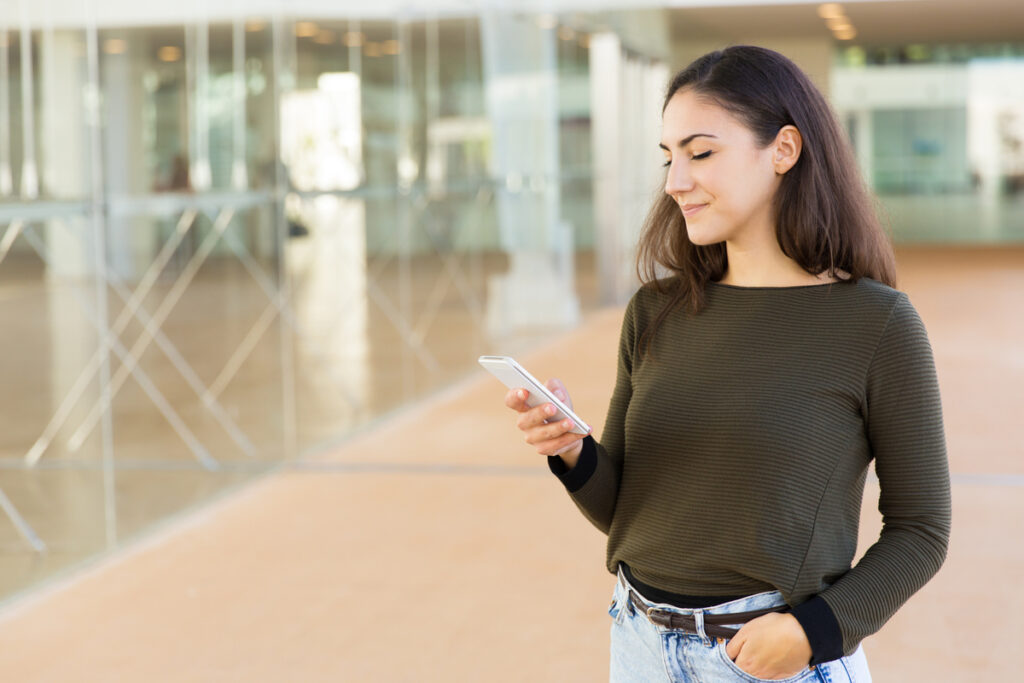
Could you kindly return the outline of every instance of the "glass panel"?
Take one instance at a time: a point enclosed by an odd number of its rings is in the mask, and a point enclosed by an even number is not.
[[[350,17],[237,17],[212,23],[47,30],[0,30],[0,205],[0,322],[17,333],[0,342],[12,369],[4,412],[13,422],[0,436],[0,537],[0,596],[22,589],[70,564],[117,547],[163,519],[320,447],[362,425],[478,370],[474,359],[482,353],[515,353],[578,321],[581,305],[598,305],[595,276],[588,37],[546,15],[501,15],[361,21]]]
[[[847,122],[863,171],[880,198],[897,242],[942,242],[1001,243],[1024,240],[1024,204],[1019,200],[1024,189],[1024,44],[987,45],[914,45],[866,49],[853,47],[839,53],[839,64],[833,74],[832,97]]]

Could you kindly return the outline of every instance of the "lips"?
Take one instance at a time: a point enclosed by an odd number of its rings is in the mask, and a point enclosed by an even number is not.
[[[699,204],[680,204],[684,217],[689,218],[701,212],[707,205],[706,203]]]

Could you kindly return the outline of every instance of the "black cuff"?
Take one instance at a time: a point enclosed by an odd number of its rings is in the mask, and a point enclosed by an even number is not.
[[[576,464],[572,469],[568,469],[565,463],[560,456],[548,456],[548,463],[550,471],[558,477],[569,492],[573,493],[581,489],[597,469],[597,456],[595,443],[591,435],[587,435],[582,441],[583,445]]]
[[[843,657],[842,635],[838,622],[833,612],[825,600],[818,595],[790,610],[803,628],[806,634],[812,650],[811,665],[816,665]]]

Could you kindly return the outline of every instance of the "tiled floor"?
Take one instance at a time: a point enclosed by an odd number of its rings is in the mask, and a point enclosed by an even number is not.
[[[6,390],[0,400],[0,488],[47,546],[47,553],[34,553],[0,509],[0,601],[84,559],[113,549],[165,519],[272,469],[296,454],[316,449],[474,372],[476,356],[495,351],[469,310],[467,296],[479,305],[486,301],[488,275],[506,270],[506,257],[496,254],[454,255],[448,264],[435,256],[416,255],[408,260],[404,290],[402,263],[398,258],[369,258],[362,286],[372,290],[371,297],[338,291],[348,281],[331,273],[331,263],[307,269],[309,248],[300,242],[288,245],[295,319],[273,318],[217,398],[229,418],[252,443],[254,454],[247,456],[155,343],[142,352],[139,365],[217,464],[218,470],[206,470],[135,380],[129,379],[114,399],[111,423],[113,472],[106,478],[100,427],[75,451],[69,440],[100,398],[100,382],[93,378],[39,462],[27,469],[23,459],[72,389],[97,347],[87,311],[96,305],[92,281],[56,280],[32,254],[8,257],[0,268],[0,318],[9,326],[0,337],[0,360]],[[205,262],[160,329],[205,386],[212,386],[271,303],[265,293],[237,259],[222,257]],[[142,305],[152,316],[189,259],[187,253],[175,258]],[[586,310],[593,310],[596,290],[591,254],[578,255],[577,288]],[[504,349],[527,348],[551,332],[521,333]],[[121,334],[122,345],[130,348],[145,331],[136,319]],[[389,315],[402,307],[406,295],[409,331],[404,334]],[[116,319],[124,303],[108,288],[109,319]],[[273,263],[255,264],[273,281]],[[467,288],[460,291],[450,276],[454,268]],[[418,355],[406,341],[410,334],[420,340]]]
[[[614,579],[603,570],[603,537],[584,520],[538,458],[521,441],[501,401],[502,387],[481,373],[369,428],[316,458],[294,464],[161,529],[149,539],[11,605],[0,616],[0,671],[6,681],[210,681],[600,680],[606,676],[608,618],[604,612]],[[947,566],[865,645],[876,682],[1013,680],[1019,669],[1011,656],[1024,633],[1016,616],[1024,607],[1024,596],[1015,587],[1024,572],[1024,547],[1017,543],[1017,521],[1024,516],[1024,399],[1019,390],[1024,384],[1024,248],[920,249],[900,250],[902,283],[928,327],[939,371],[953,478],[954,529]],[[560,376],[571,389],[578,411],[600,430],[611,388],[621,309],[596,311],[583,326],[520,357],[540,377]],[[872,502],[878,488],[867,486],[860,547],[870,543],[880,524]]]

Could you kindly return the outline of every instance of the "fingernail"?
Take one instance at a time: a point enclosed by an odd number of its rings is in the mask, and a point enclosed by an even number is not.
[[[571,420],[567,420],[569,419],[563,421],[562,426],[566,428],[571,428],[572,424]]]
[[[546,408],[546,412],[549,414],[553,414],[557,411],[554,405],[548,405]]]
[[[525,392],[521,390],[517,392],[517,397],[521,399],[524,399],[525,397]]]

